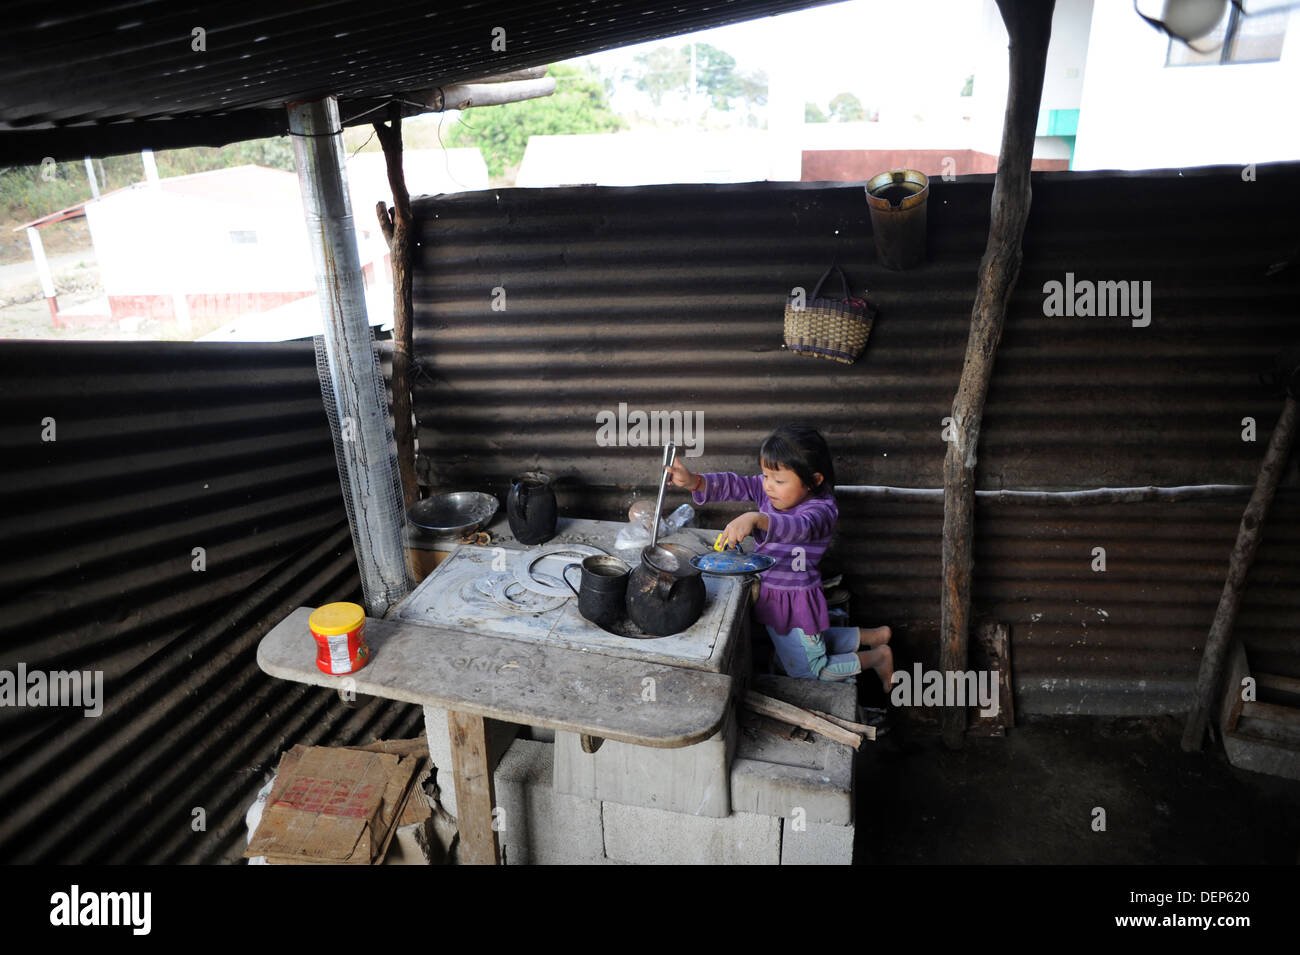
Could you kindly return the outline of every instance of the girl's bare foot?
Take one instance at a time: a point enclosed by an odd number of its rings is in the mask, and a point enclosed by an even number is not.
[[[892,650],[887,646],[880,646],[873,649],[860,652],[857,655],[863,670],[871,669],[875,671],[881,680],[887,694],[892,687],[893,665]]]
[[[871,648],[888,644],[892,634],[890,627],[885,626],[868,629],[859,628],[859,648]]]

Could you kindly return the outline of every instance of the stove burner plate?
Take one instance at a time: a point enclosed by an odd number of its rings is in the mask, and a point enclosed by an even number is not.
[[[526,553],[518,558],[516,580],[525,588],[536,593],[551,596],[572,597],[574,592],[560,579],[565,565],[578,562],[588,556],[608,555],[606,551],[590,545],[573,544],[549,548],[536,554]],[[541,565],[545,561],[550,561],[544,570]]]
[[[517,581],[502,575],[494,587],[493,598],[497,604],[514,611],[537,614],[544,613],[561,607],[566,601],[567,597],[539,594],[526,588]]]

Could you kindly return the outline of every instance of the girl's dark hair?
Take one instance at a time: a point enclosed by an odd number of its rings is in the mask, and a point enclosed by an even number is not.
[[[832,493],[835,485],[834,468],[826,441],[816,429],[805,425],[793,424],[778,427],[764,440],[759,453],[760,464],[772,468],[786,468],[794,472],[806,487],[811,488],[814,494],[825,495]],[[823,483],[817,487],[814,476],[817,472],[823,476]]]

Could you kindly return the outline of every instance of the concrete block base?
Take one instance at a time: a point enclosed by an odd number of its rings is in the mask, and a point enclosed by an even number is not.
[[[849,747],[819,736],[810,740],[784,739],[744,727],[740,734],[730,775],[732,810],[801,819],[808,824],[850,825],[853,811],[853,752]],[[799,706],[853,719],[856,708],[856,688],[845,684],[780,677],[764,677],[754,681],[756,691]]]
[[[511,865],[548,864],[599,864],[605,862],[600,802],[554,792],[552,783],[555,746],[545,742],[516,739],[503,758],[494,776],[497,806],[503,811],[497,816],[503,864]]]
[[[781,851],[781,819],[739,811],[723,819],[697,816],[606,802],[603,809],[606,856],[613,861],[638,864],[716,864],[733,865],[742,864],[779,865]]]
[[[687,747],[667,749],[639,746],[606,740],[594,754],[584,753],[578,734],[560,731],[555,734],[555,788],[557,792],[585,798],[687,814],[725,818],[731,813],[729,768],[737,737],[737,725],[733,709],[721,730],[709,739]]]
[[[783,820],[781,865],[851,865],[853,857],[854,827],[819,824],[809,824],[796,829],[789,818]]]

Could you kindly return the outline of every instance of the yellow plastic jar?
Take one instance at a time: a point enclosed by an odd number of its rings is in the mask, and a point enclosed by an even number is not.
[[[346,675],[362,668],[369,659],[369,650],[364,639],[365,610],[358,604],[347,602],[336,602],[321,606],[313,611],[309,618],[309,627],[316,641],[317,647],[316,663],[319,669],[330,675]]]

